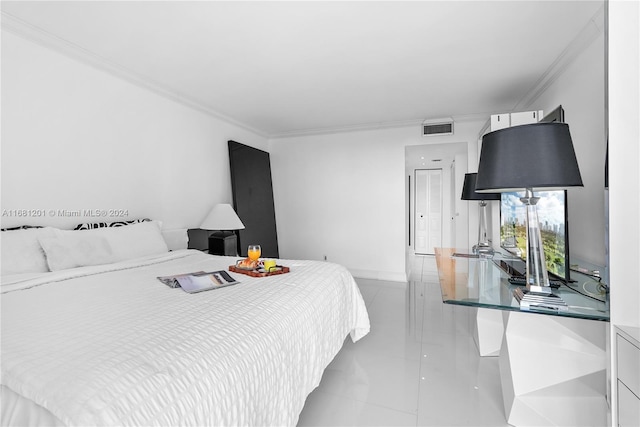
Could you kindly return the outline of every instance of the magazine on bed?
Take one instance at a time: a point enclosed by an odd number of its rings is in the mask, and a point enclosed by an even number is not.
[[[164,276],[156,277],[164,284],[172,288],[180,287],[186,292],[191,293],[195,293],[208,290],[221,288],[239,283],[240,282],[236,280],[225,271],[221,269],[220,271],[208,272],[201,271],[197,272],[168,276]]]

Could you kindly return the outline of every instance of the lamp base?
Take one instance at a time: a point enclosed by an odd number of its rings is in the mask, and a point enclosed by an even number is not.
[[[549,286],[539,286],[530,284],[526,287],[528,292],[533,292],[539,294],[543,294],[548,295],[552,294],[552,288]]]
[[[530,291],[526,292],[519,288],[518,288],[513,291],[514,296],[519,303],[521,310],[543,310],[564,311],[568,310],[568,305],[559,296],[548,293],[542,293]]]
[[[482,258],[493,258],[495,253],[493,249],[490,245],[487,236],[487,230],[486,209],[487,203],[483,199],[479,203],[479,220],[478,239],[478,243],[472,247],[472,252]]]
[[[209,254],[227,256],[237,256],[237,235],[232,231],[219,231],[210,235],[208,240]]]
[[[536,207],[539,197],[534,196],[533,189],[527,188],[524,195],[520,200],[526,207],[526,223],[527,227],[526,242],[526,269],[527,291],[550,295],[551,291],[546,264],[542,237]]]

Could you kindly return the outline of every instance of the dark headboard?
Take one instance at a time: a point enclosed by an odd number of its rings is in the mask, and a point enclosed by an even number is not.
[[[238,234],[238,253],[242,256],[247,256],[247,247],[251,244],[260,244],[262,249],[262,257],[279,258],[278,245],[269,153],[234,141],[228,141],[231,177],[234,209],[245,226]]]

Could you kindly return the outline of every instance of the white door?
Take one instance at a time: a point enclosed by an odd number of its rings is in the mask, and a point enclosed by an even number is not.
[[[414,246],[416,254],[435,254],[434,248],[442,245],[442,169],[415,169],[415,192],[415,239]]]

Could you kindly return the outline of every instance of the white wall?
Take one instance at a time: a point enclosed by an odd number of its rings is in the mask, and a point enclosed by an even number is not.
[[[162,220],[165,228],[196,228],[209,209],[216,203],[232,201],[227,146],[227,140],[231,139],[263,149],[268,145],[266,139],[175,102],[50,49],[2,30],[2,157],[1,162],[3,227],[26,224],[43,224],[70,227],[80,222],[116,221],[124,217],[66,217],[59,215],[58,210],[121,209],[128,211],[129,218],[147,217]],[[44,216],[16,217],[12,210],[43,209]]]
[[[286,258],[322,259],[326,255],[328,260],[345,265],[355,276],[388,280],[405,281],[406,204],[405,145],[435,144],[471,141],[474,145],[483,122],[466,122],[456,124],[456,134],[426,139],[420,135],[420,125],[416,126],[272,139],[270,147],[280,254]]]
[[[637,271],[640,264],[640,228],[639,224],[640,212],[640,148],[640,4],[636,2],[610,1],[609,9],[609,156],[610,276],[611,292],[610,296],[611,316],[611,324],[640,327],[640,286]]]
[[[614,379],[610,385],[612,416],[612,425],[618,425],[618,395],[615,381],[617,354],[616,335],[612,328],[619,325],[640,327],[640,289],[637,268],[640,263],[640,204],[639,200],[640,190],[640,122],[640,4],[635,1],[609,1],[608,82],[609,156],[609,211],[610,307],[610,342],[611,358],[610,371]]]

